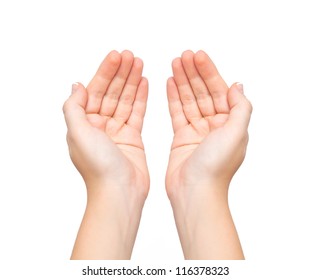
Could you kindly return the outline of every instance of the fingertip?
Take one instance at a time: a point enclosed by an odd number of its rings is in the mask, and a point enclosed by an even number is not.
[[[241,97],[241,93],[238,87],[237,83],[233,83],[229,89],[228,94],[228,102],[231,109],[233,107],[240,101]]]
[[[242,96],[244,100],[243,99],[244,105],[250,114],[252,114],[253,110],[253,106],[249,99],[245,96],[244,92],[244,88],[243,84],[239,83],[236,84],[239,89]]]
[[[124,50],[124,52],[123,50],[121,54],[122,58],[122,61],[129,61],[134,60],[134,56],[132,52],[128,50]]]
[[[116,50],[112,50],[107,56],[108,59],[110,63],[114,65],[118,65],[121,61],[121,54],[117,51]]]
[[[72,93],[68,100],[70,102],[72,102],[78,104],[83,107],[86,105],[88,98],[87,94],[86,89],[83,84],[79,82],[76,82],[72,84]]]
[[[136,57],[135,56],[133,65],[138,68],[143,68],[144,65],[143,60],[138,57]]]
[[[246,108],[249,113],[252,113],[253,109],[253,107],[251,103],[246,97],[244,94],[244,87],[242,83],[238,82],[236,83],[235,83],[230,87],[228,96],[228,100],[230,108],[234,107],[235,106],[240,103],[244,107]]]
[[[85,92],[86,90],[85,86],[81,83],[79,82],[74,82],[71,87],[72,89],[72,93],[76,93],[82,91],[80,92]]]
[[[201,65],[204,64],[206,59],[207,55],[203,50],[200,50],[196,52],[194,56],[194,61],[195,61],[197,65]]]
[[[175,58],[172,62],[172,68],[174,69],[178,68],[181,64],[181,58],[177,57],[179,58]]]
[[[121,55],[134,56],[132,51],[126,49],[122,51],[121,54]]]
[[[74,82],[72,85],[71,90],[71,95],[77,92],[77,91],[79,87],[79,83],[78,82]]]
[[[244,87],[242,83],[238,82],[236,83],[235,84],[242,95],[243,93],[244,95]]]
[[[141,77],[141,81],[139,82],[143,83],[141,82],[146,83],[148,84],[148,79],[144,76]]]
[[[171,83],[173,79],[173,77],[169,77],[167,80],[167,83]]]
[[[86,91],[86,90],[83,84],[79,82],[74,82],[72,85],[72,94],[80,91]]]
[[[167,80],[167,88],[169,88],[173,86],[175,86],[175,82],[173,77],[169,77]]]
[[[187,50],[183,52],[181,56],[182,61],[188,62],[193,60],[194,54],[195,53],[191,50]]]
[[[195,55],[200,56],[207,56],[207,53],[203,50],[198,50]]]
[[[140,83],[146,86],[148,86],[149,83],[147,78],[146,77],[142,77],[141,80],[141,82]]]
[[[242,83],[238,82],[237,82],[233,84],[232,84],[230,88],[229,89],[229,93],[237,95],[237,94],[240,95],[244,95],[244,87]]]

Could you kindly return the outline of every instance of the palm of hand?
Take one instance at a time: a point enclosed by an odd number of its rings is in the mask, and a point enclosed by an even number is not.
[[[103,116],[99,114],[87,114],[87,118],[91,125],[99,130],[109,136],[113,143],[118,146],[121,151],[124,149],[124,146],[128,146],[139,149],[143,150],[144,148],[140,132],[126,123],[122,120],[119,120],[109,116]]]
[[[207,137],[212,133],[213,133],[223,126],[228,118],[229,114],[216,114],[213,116],[209,116],[209,117],[192,120],[186,125],[175,132],[174,139],[172,145],[172,150],[174,150],[188,146],[196,147]]]
[[[167,176],[168,180],[167,185],[181,185],[186,183],[179,180],[186,177],[181,175],[191,173],[194,175],[189,177],[195,177],[196,173],[194,169],[199,170],[203,169],[212,171],[212,169],[217,168],[218,162],[221,161],[221,157],[220,153],[223,149],[224,144],[222,140],[227,140],[225,135],[230,135],[229,128],[225,126],[225,124],[230,114],[216,114],[213,116],[192,121],[187,125],[176,131],[173,140]]]
[[[76,160],[80,165],[78,168],[81,174],[92,174],[91,177],[98,177],[105,178],[105,181],[129,185],[138,183],[142,186],[149,187],[149,177],[141,135],[142,124],[146,106],[148,86],[147,80],[141,77],[143,65],[141,60],[133,57],[132,53],[125,51],[121,54],[114,51],[109,54],[100,66],[96,74],[85,91],[86,100],[85,107],[85,115],[87,120],[87,124],[81,132],[81,138],[79,147],[80,151],[76,153],[80,158]]]
[[[208,56],[203,51],[193,54],[190,50],[183,53],[182,58],[175,59],[173,62],[173,68],[174,78],[168,79],[168,96],[170,112],[175,133],[166,177],[166,182],[168,193],[172,193],[177,188],[182,185],[189,185],[206,184],[209,180],[222,179],[230,180],[234,173],[241,163],[243,159],[247,141],[247,131],[242,131],[235,128],[229,120],[232,113],[232,106],[229,106],[229,99],[232,99],[231,94],[229,98],[230,90],[219,74],[215,66]]]

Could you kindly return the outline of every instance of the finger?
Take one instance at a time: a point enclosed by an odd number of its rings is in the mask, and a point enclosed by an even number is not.
[[[212,61],[207,54],[203,51],[199,51],[194,55],[194,59],[195,65],[198,71],[205,83],[209,92],[212,97],[215,109],[217,113],[229,113],[229,107],[228,103],[227,98],[228,87],[225,82],[220,75],[216,67]]]
[[[95,75],[87,87],[87,91],[89,96],[87,105],[86,110],[87,113],[99,113],[100,108],[102,103],[103,96],[104,96],[107,90],[109,85],[116,74],[121,62],[121,55],[117,51],[113,51],[108,54],[99,67]]]
[[[131,70],[134,59],[132,52],[128,51],[123,51],[121,55],[122,59],[121,64],[115,76],[111,82],[104,97],[101,105],[100,114],[106,116],[112,116],[115,111],[121,94],[129,74]]]
[[[173,129],[175,134],[180,128],[181,128],[189,124],[189,123],[185,115],[183,110],[183,106],[179,95],[177,86],[173,78],[169,78],[167,82],[167,94],[169,107],[169,111],[171,116]]]
[[[236,131],[241,134],[242,132],[246,132],[248,127],[252,111],[252,106],[250,102],[248,101],[243,92],[243,85],[238,83],[236,83],[231,86],[228,93],[228,100],[230,108],[230,112],[228,120],[226,124],[227,125],[235,128],[235,132]]]
[[[137,90],[142,77],[143,66],[143,62],[140,58],[135,58],[133,64],[132,68],[125,85],[124,87],[118,103],[117,107],[113,116],[113,118],[118,119],[120,119],[125,122],[127,121],[131,113]]]
[[[182,61],[183,67],[190,83],[193,92],[196,98],[198,106],[203,117],[215,115],[215,110],[212,98],[208,90],[206,85],[197,70],[194,61],[194,53],[191,51],[185,51],[182,55],[181,59]]]
[[[185,113],[185,115],[188,120],[189,121],[193,119],[197,119],[202,118],[202,116],[198,106],[197,102],[190,85],[186,74],[183,67],[182,62],[180,58],[176,58],[172,63],[172,66],[174,77],[175,82],[177,86],[181,101],[183,105],[183,110]]]
[[[83,85],[78,83],[76,83],[72,85],[72,93],[71,95],[64,104],[63,106],[63,110],[68,130],[74,128],[79,128],[83,126],[84,125],[88,125],[85,109],[86,107],[88,96],[87,97],[87,92]]]
[[[127,124],[140,132],[142,131],[143,122],[146,110],[148,94],[148,81],[146,78],[142,78],[139,84],[133,105],[132,111],[129,118],[127,122]]]

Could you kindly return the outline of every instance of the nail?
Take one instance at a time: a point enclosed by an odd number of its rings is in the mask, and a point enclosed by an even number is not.
[[[72,90],[71,94],[74,94],[77,90],[79,86],[80,85],[76,82],[72,84]]]
[[[242,83],[239,82],[235,84],[237,85],[239,91],[240,91],[241,94],[244,94],[244,87]]]

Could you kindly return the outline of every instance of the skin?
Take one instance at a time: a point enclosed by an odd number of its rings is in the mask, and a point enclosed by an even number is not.
[[[149,190],[149,176],[141,134],[147,99],[148,89],[148,81],[142,77],[143,63],[141,59],[135,58],[129,50],[121,53],[112,50],[104,60],[86,89],[82,84],[74,84],[72,94],[64,104],[63,109],[68,130],[67,138],[71,159],[85,181],[87,192],[87,204],[85,214],[80,227],[71,257],[73,259],[130,259],[140,220],[142,209]]]
[[[112,50],[103,61],[94,77],[86,88],[81,84],[74,84],[72,94],[65,103],[63,109],[68,130],[67,139],[71,159],[85,181],[87,192],[87,206],[72,253],[72,259],[130,259],[133,248],[144,203],[149,190],[149,177],[141,134],[148,93],[148,81],[142,77],[143,62],[128,51],[120,53]],[[231,179],[243,161],[248,140],[247,130],[252,110],[252,106],[244,95],[241,84],[234,84],[229,88],[219,74],[211,59],[202,51],[195,53],[186,51],[172,62],[174,76],[167,81],[168,103],[175,135],[172,146],[166,177],[166,189],[171,202],[182,247],[186,259],[243,259],[244,257],[237,233],[228,207],[228,190]]]
[[[167,88],[169,107],[174,133],[174,137],[166,177],[166,190],[172,206],[179,235],[185,258],[190,259],[244,259],[242,248],[231,216],[228,204],[228,190],[231,179],[244,160],[248,138],[247,130],[252,110],[252,106],[243,93],[243,88],[241,84],[234,84],[229,88],[220,75],[212,61],[204,51],[197,52],[187,51],[172,62],[173,77],[167,80]]]

